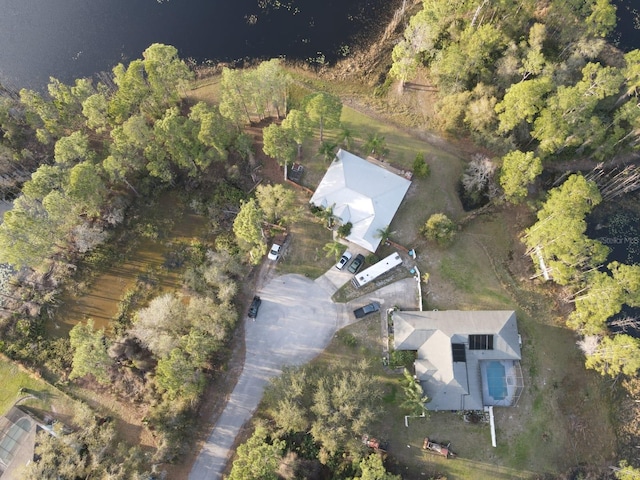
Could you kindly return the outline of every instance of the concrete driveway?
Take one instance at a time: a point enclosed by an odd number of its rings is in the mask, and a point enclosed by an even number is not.
[[[269,379],[281,373],[283,366],[300,365],[310,361],[324,350],[337,330],[355,322],[352,310],[372,300],[380,301],[384,309],[396,305],[408,309],[417,308],[414,278],[402,280],[347,304],[336,304],[331,301],[331,297],[338,287],[349,281],[352,275],[333,268],[314,281],[299,275],[286,275],[273,278],[257,293],[263,299],[256,322],[246,318],[245,333],[246,355],[243,370],[225,408],[197,459],[189,475],[190,480],[220,479],[225,468],[235,439],[242,425],[251,418],[262,396]]]
[[[246,356],[243,370],[236,386],[224,410],[197,459],[189,475],[189,480],[217,479],[221,478],[236,436],[243,424],[250,419],[262,397],[263,391],[270,378],[280,374],[283,366],[304,364],[322,352],[328,344],[338,327],[349,322],[345,306],[332,303],[331,296],[335,290],[334,285],[323,276],[314,281],[298,275],[285,275],[271,279],[259,293],[262,303],[256,321],[246,319]]]

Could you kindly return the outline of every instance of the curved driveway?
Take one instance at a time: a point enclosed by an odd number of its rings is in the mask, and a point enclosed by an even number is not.
[[[258,404],[269,379],[279,374],[283,366],[304,364],[322,352],[338,328],[349,322],[345,305],[332,303],[331,296],[337,287],[324,275],[314,281],[298,275],[284,275],[273,279],[259,292],[262,302],[256,322],[247,319],[245,332],[246,354],[243,370],[236,386],[229,399],[225,408],[197,459],[189,475],[189,480],[221,479],[236,436],[243,424],[250,419]]]
[[[314,281],[299,275],[291,274],[273,278],[259,292],[262,302],[256,322],[246,319],[245,337],[246,353],[243,371],[226,405],[191,470],[188,480],[216,480],[221,478],[236,437],[243,424],[250,419],[262,397],[264,389],[270,378],[280,374],[283,366],[305,364],[323,351],[337,330],[357,320],[348,313],[351,308],[375,300],[383,304],[398,305],[406,310],[418,308],[414,278],[404,279],[382,288],[364,298],[357,299],[352,304],[335,304],[330,300],[334,292],[351,278],[350,274],[332,268]]]

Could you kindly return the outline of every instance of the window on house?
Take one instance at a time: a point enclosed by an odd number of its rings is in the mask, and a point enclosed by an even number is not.
[[[456,343],[453,343],[452,348],[453,362],[466,362],[465,344]]]
[[[487,335],[484,334],[480,335],[469,335],[469,350],[493,350],[494,346],[494,336],[487,334]]]

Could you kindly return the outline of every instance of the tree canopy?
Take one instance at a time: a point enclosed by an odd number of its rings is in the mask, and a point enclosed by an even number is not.
[[[342,111],[342,103],[339,97],[326,93],[315,93],[305,99],[305,109],[311,120],[319,127],[320,135],[320,142],[324,141],[324,129],[336,127],[339,125]]]
[[[72,329],[69,334],[71,346],[74,350],[73,367],[69,377],[72,379],[82,377],[88,374],[92,374],[100,383],[105,384],[109,382],[108,368],[114,363],[107,354],[107,347],[104,329],[95,330],[93,320],[89,319],[86,324],[80,323],[76,324]]]
[[[549,191],[548,198],[537,214],[538,222],[525,231],[525,242],[534,256],[534,262],[539,263],[536,256],[541,256],[549,273],[558,284],[565,285],[581,277],[582,273],[603,263],[608,253],[608,248],[599,242],[588,238],[585,234],[586,228],[585,215],[602,200],[596,184],[587,180],[581,175],[575,174],[568,177],[562,185]]]
[[[568,2],[564,0],[549,0],[543,13],[534,3],[484,2],[434,0],[422,3],[422,8],[411,18],[400,41],[394,46],[389,74],[403,84],[424,68],[437,89],[436,119],[433,123],[445,131],[471,134],[473,139],[505,154],[514,147],[542,159],[569,158],[574,155],[602,160],[633,148],[637,144],[640,113],[629,96],[621,95],[627,86],[634,85],[637,51],[613,57],[601,54],[605,45],[604,39],[615,27],[617,7],[609,0],[590,0],[583,2]]]

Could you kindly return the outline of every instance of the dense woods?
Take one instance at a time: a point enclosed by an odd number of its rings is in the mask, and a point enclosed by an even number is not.
[[[145,51],[142,59],[117,65],[104,84],[82,79],[69,87],[52,78],[46,94],[23,90],[18,95],[7,92],[1,98],[0,120],[2,131],[3,195],[14,202],[0,226],[0,246],[5,264],[2,288],[2,351],[60,381],[89,378],[111,389],[124,401],[147,404],[145,422],[154,432],[157,448],[153,458],[148,457],[141,463],[174,461],[187,448],[194,415],[209,374],[219,369],[238,317],[236,298],[239,279],[246,273],[247,231],[235,238],[225,234],[223,209],[239,209],[244,194],[226,181],[227,172],[245,168],[253,152],[252,140],[242,130],[247,122],[286,114],[288,79],[277,60],[262,63],[258,68],[244,72],[225,69],[222,76],[225,89],[220,106],[190,102],[183,96],[193,74],[171,46],[154,44]],[[151,238],[158,236],[154,226],[139,220],[139,209],[165,189],[195,193],[194,203],[220,232],[215,245],[203,243],[179,246],[168,261],[169,268],[181,268],[184,290],[180,293],[160,293],[150,271],[125,295],[110,329],[97,328],[92,320],[75,325],[68,338],[53,339],[44,334],[44,326],[54,312],[64,288],[72,288],[77,275],[117,260],[115,251],[127,232]],[[283,223],[295,218],[290,190],[265,185],[258,188],[258,232],[253,240],[263,244],[262,223]],[[41,444],[42,460],[32,472],[45,478],[57,469],[55,450],[68,447],[48,438]],[[306,113],[284,130],[298,143],[308,133]],[[124,456],[115,456],[123,462],[121,473],[112,472],[110,478],[132,478]],[[70,468],[94,454],[90,451],[68,460]],[[115,437],[100,433],[105,443],[95,447],[109,450]],[[197,193],[200,186],[207,185],[204,196]],[[85,467],[96,475],[99,469]],[[132,458],[134,467],[141,462]]]
[[[615,156],[630,153],[637,147],[640,118],[638,99],[640,52],[636,50],[623,54],[606,43],[605,39],[615,26],[616,9],[608,0],[531,2],[451,2],[425,0],[420,11],[412,17],[401,41],[394,48],[390,75],[403,83],[413,78],[419,68],[425,69],[438,90],[435,125],[449,133],[470,135],[475,141],[492,149],[499,156],[493,162],[500,167],[496,175],[502,192],[492,194],[515,204],[527,200],[530,187],[545,168],[560,160],[590,160],[602,170]],[[601,190],[605,185],[577,174],[571,176],[560,186],[551,190],[537,212],[538,221],[524,232],[524,240],[540,276],[566,286],[573,292],[575,310],[567,324],[583,335],[596,336],[589,343],[599,345],[585,350],[588,367],[614,376],[622,370],[614,365],[626,364],[626,373],[635,373],[640,362],[640,352],[632,338],[620,331],[612,337],[606,322],[624,306],[640,306],[637,265],[605,264],[609,251],[605,245],[586,236],[586,217],[602,200]],[[476,168],[467,178],[472,180],[494,176],[488,169]],[[634,177],[635,171],[630,169],[619,176],[629,180]],[[626,344],[620,348],[611,348],[612,342]]]
[[[280,377],[274,379],[265,393],[266,410],[269,418],[258,425],[253,435],[238,451],[229,478],[235,480],[276,478],[325,478],[328,474],[336,478],[394,480],[400,478],[387,472],[379,454],[370,452],[360,439],[361,432],[367,431],[380,421],[383,414],[381,386],[365,362],[350,368],[341,369],[323,366],[305,366],[286,369]]]

